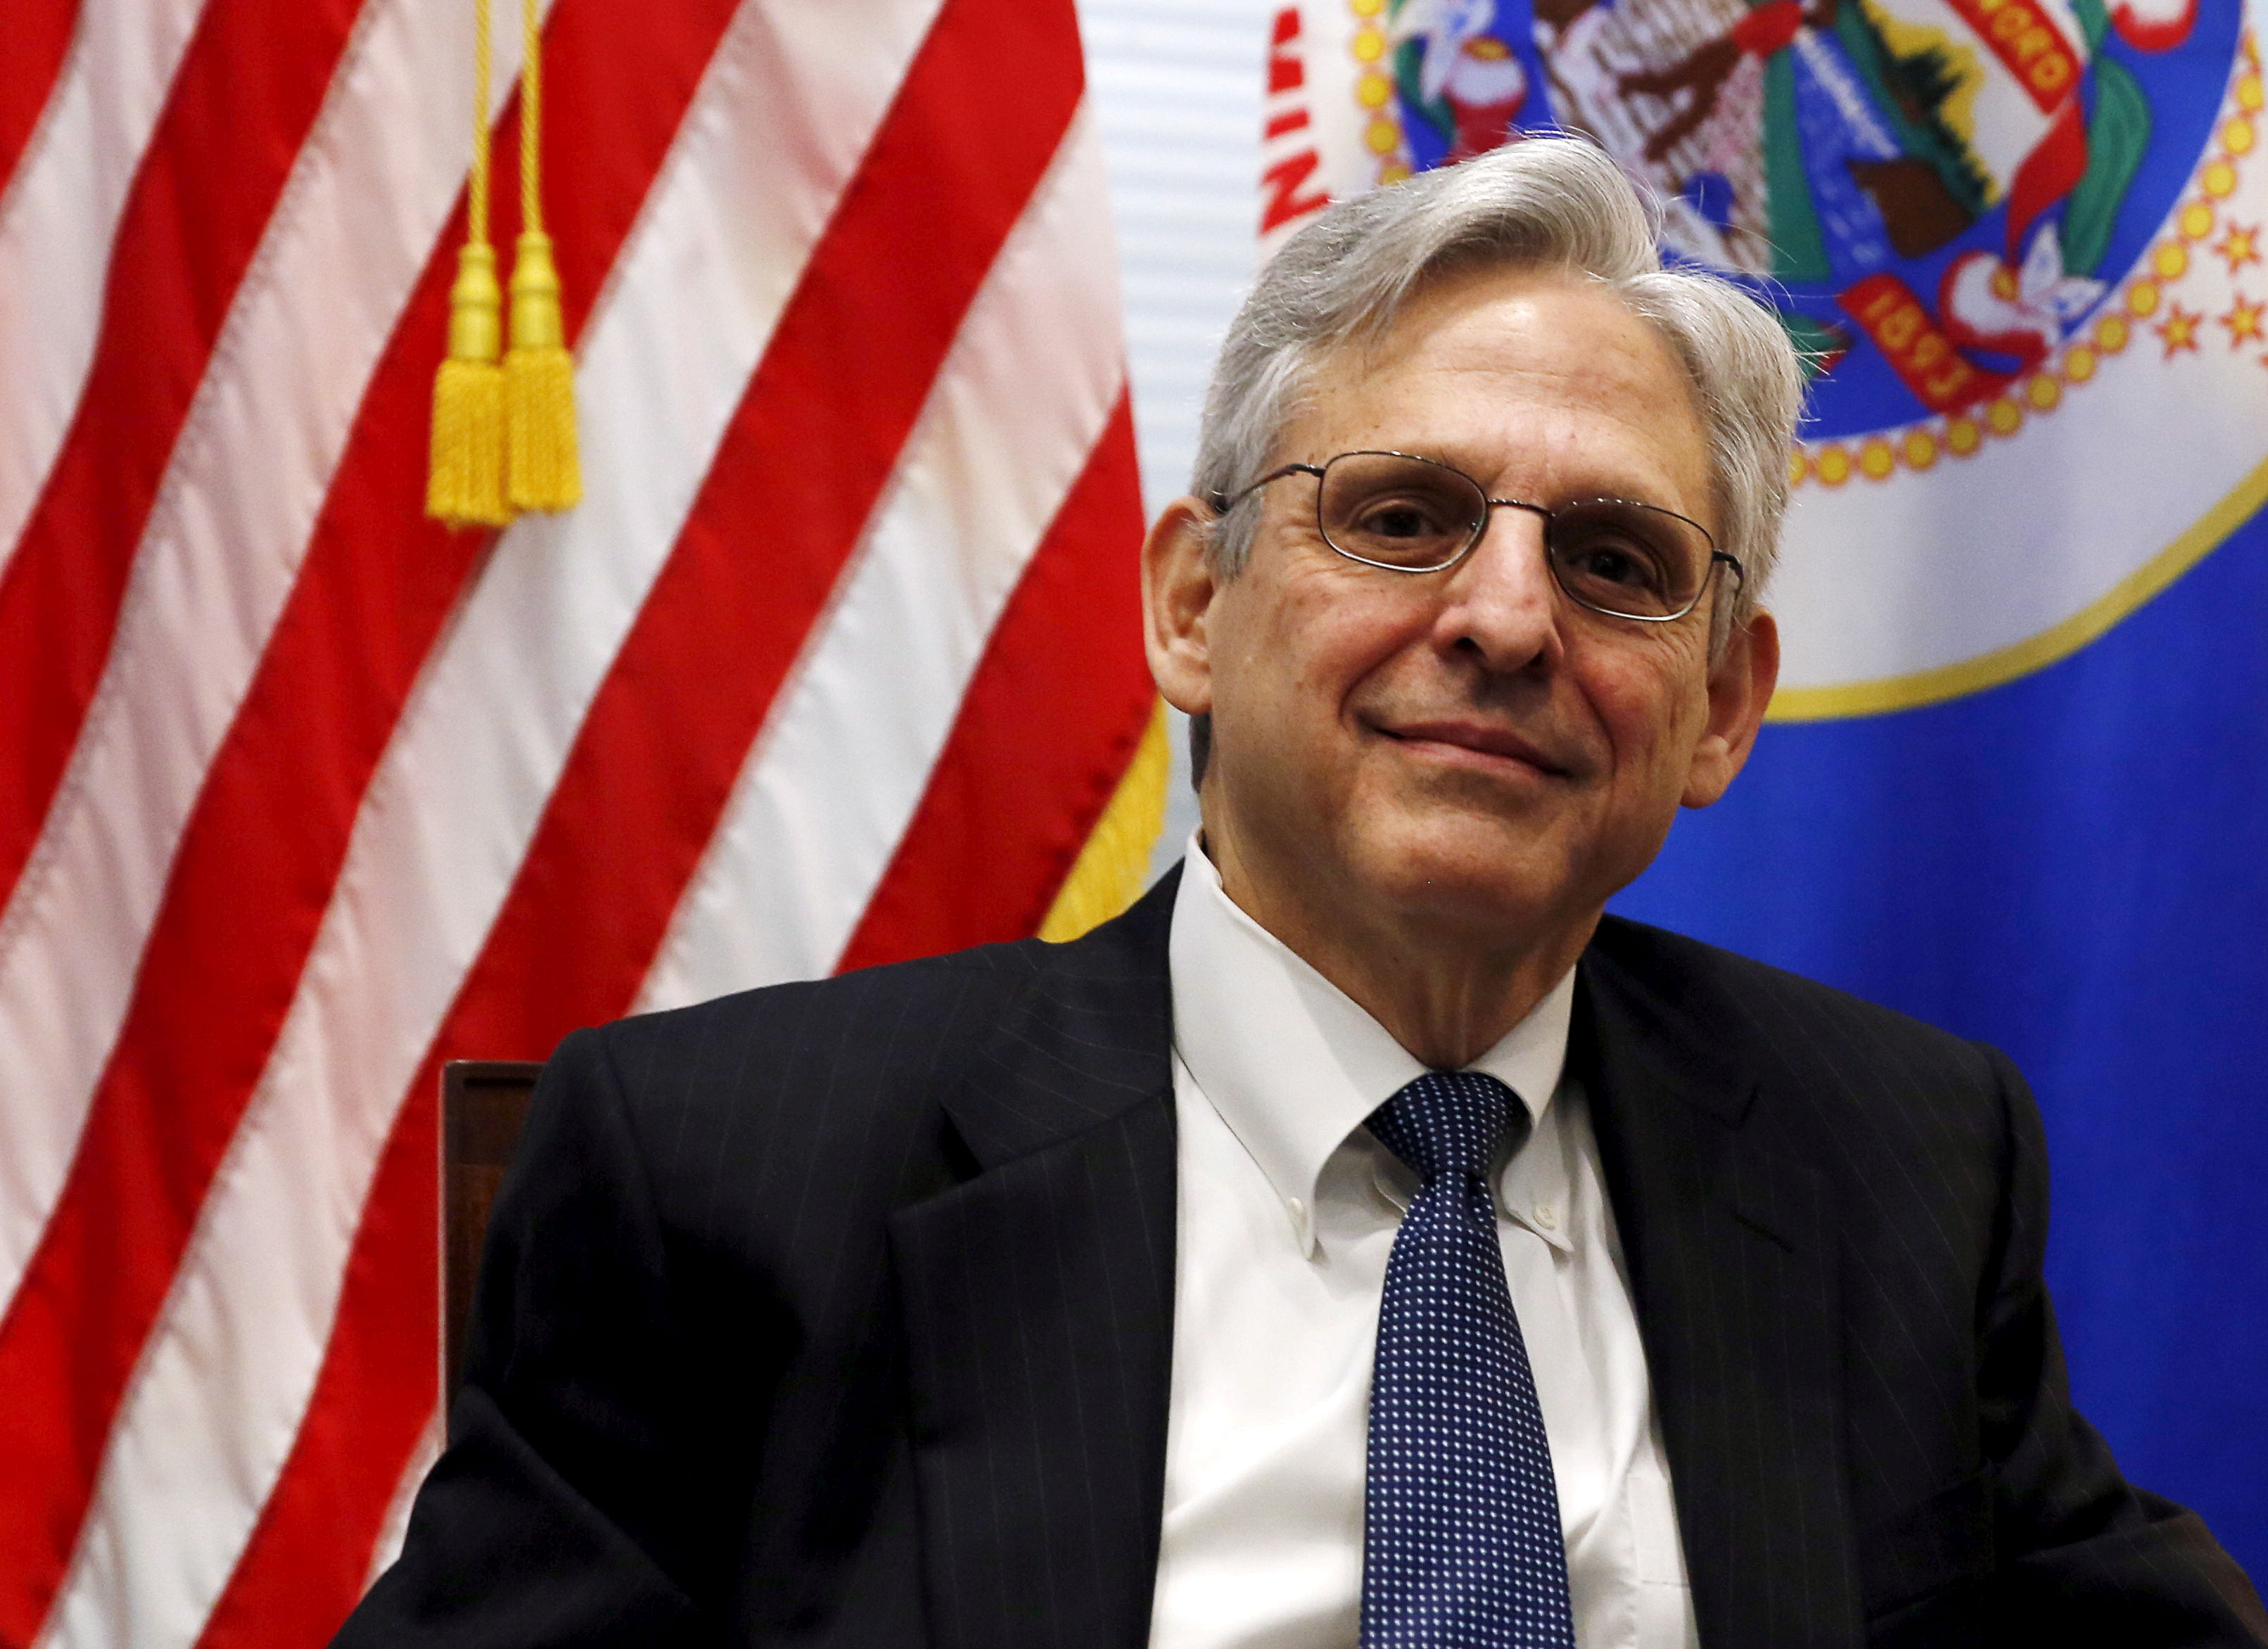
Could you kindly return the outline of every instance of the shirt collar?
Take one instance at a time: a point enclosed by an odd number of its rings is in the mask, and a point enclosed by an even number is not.
[[[1196,1084],[1262,1170],[1305,1241],[1317,1180],[1327,1159],[1378,1106],[1427,1070],[1373,1018],[1231,901],[1194,835],[1187,852],[1172,919],[1169,952],[1175,1050]],[[1469,1067],[1499,1078],[1519,1095],[1534,1122],[1541,1121],[1558,1084],[1567,1047],[1575,976],[1571,969],[1534,1010]]]

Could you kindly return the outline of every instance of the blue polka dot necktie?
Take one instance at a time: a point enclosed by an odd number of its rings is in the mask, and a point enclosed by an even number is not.
[[[1572,1649],[1574,1638],[1555,1482],[1531,1371],[1506,1284],[1486,1174],[1499,1139],[1529,1122],[1519,1098],[1498,1078],[1476,1071],[1434,1071],[1407,1085],[1369,1118],[1372,1131],[1421,1176],[1390,1253],[1381,1301],[1369,1423],[1360,1649]]]

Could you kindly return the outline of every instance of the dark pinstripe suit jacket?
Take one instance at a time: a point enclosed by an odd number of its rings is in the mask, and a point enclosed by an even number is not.
[[[1145,1643],[1160,1524],[1174,1274],[1175,1166],[1166,954],[1171,881],[1119,921],[1069,946],[1010,946],[747,995],[571,1036],[549,1068],[492,1228],[452,1443],[418,1498],[406,1552],[342,1634],[341,1644],[794,1644],[960,1649],[1130,1649]],[[1836,992],[1662,932],[1609,920],[1584,960],[1573,1041],[1627,1256],[1672,1469],[1702,1638],[1711,1646],[2268,1644],[2257,1598],[2193,1515],[2128,1485],[2069,1402],[2041,1270],[2046,1182],[2038,1117],[2001,1056]]]

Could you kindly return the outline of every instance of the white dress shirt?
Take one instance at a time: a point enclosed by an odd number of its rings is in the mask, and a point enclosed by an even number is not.
[[[1379,1023],[1229,901],[1211,863],[1193,841],[1176,898],[1170,938],[1179,1182],[1175,1312],[1163,1517],[1152,1635],[1152,1649],[1353,1649],[1359,1632],[1368,1400],[1383,1272],[1416,1176],[1361,1125],[1373,1110],[1425,1070]],[[1564,1074],[1573,974],[1475,1064],[1520,1094],[1535,1126],[1498,1176],[1498,1237],[1551,1447],[1580,1649],[1690,1649],[1697,1640],[1668,1478],[1655,1426],[1644,1353],[1582,1094]]]

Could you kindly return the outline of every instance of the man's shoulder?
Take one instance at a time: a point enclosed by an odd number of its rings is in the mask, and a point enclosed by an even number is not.
[[[774,983],[722,995],[689,1005],[630,1015],[591,1032],[627,1070],[691,1057],[742,1059],[752,1049],[773,1049],[855,1034],[858,1047],[890,1046],[887,1027],[894,1021],[920,1026],[931,1038],[962,1024],[983,1024],[1027,988],[1047,963],[1042,941],[989,945],[876,966],[821,978]]]
[[[1889,1276],[1912,1263],[1911,1226],[1924,1219],[1936,1234],[1929,1251],[1974,1277],[1987,1269],[2010,1176],[2041,1150],[2037,1114],[2020,1074],[1999,1050],[1816,981],[1683,936],[1626,922],[1605,923],[1585,963],[1604,1099],[1625,1124],[1638,1125],[1650,1104],[1669,1105],[1680,1115],[1706,1114],[1755,1150],[1806,1167],[1833,1210],[1843,1240],[1873,1272]]]
[[[1610,916],[1602,921],[1586,960],[1593,989],[1615,993],[1628,1013],[1659,1025],[1757,1073],[1808,1085],[1893,1086],[1904,1092],[1998,1093],[2012,1073],[2005,1055],[1904,1012],[1800,975],[1673,931]]]
[[[1032,939],[984,946],[811,980],[764,986],[674,1009],[639,1014],[570,1036],[555,1054],[555,1064],[600,1076],[642,1130],[660,1124],[674,1133],[696,1115],[703,1127],[821,1112],[843,1124],[855,1116],[885,1128],[976,1092],[963,1123],[981,1123],[982,1093],[1052,1087],[1084,1105],[1094,1091],[1164,1084],[1170,1040],[1164,945],[1173,887],[1163,882],[1122,917],[1066,945]]]

